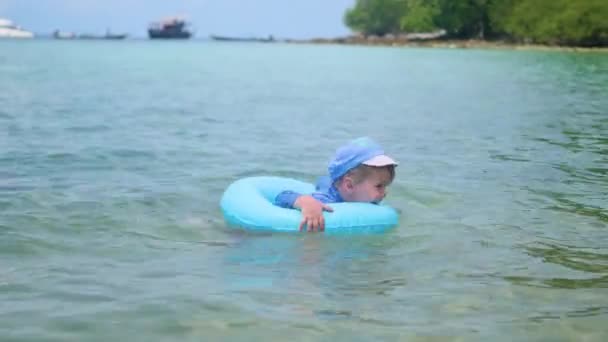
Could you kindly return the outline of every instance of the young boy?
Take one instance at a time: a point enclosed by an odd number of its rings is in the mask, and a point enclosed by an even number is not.
[[[334,211],[326,203],[351,202],[366,202],[378,204],[386,195],[387,189],[395,177],[395,167],[399,164],[385,154],[381,146],[369,138],[365,137],[353,140],[337,150],[328,167],[329,177],[320,179],[316,187],[317,191],[310,195],[304,195],[291,191],[282,191],[275,199],[275,204],[282,207],[300,209],[302,213],[302,219],[299,229],[306,227],[308,231],[324,231],[323,211]]]

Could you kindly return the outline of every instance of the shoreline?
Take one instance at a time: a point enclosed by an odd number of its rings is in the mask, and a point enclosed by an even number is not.
[[[550,51],[573,52],[599,52],[608,53],[608,47],[588,47],[566,46],[560,46],[533,44],[514,43],[503,41],[492,41],[471,39],[469,40],[446,40],[440,39],[418,40],[405,40],[396,38],[366,37],[346,37],[344,38],[316,38],[305,40],[285,40],[285,42],[295,44],[337,45],[366,46],[393,47],[432,48],[459,49],[509,50],[532,51]]]

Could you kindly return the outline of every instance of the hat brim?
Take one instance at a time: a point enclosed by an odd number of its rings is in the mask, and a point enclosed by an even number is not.
[[[394,165],[397,166],[398,164],[395,160],[385,155],[378,155],[362,163],[362,164],[370,166],[381,167],[390,165]]]

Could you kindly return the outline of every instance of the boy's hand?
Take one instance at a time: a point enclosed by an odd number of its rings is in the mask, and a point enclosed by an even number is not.
[[[302,215],[302,220],[298,229],[302,232],[306,226],[308,232],[315,231],[324,231],[325,225],[323,214],[323,211],[333,212],[332,208],[326,205],[309,195],[305,195],[298,197],[294,204],[295,207],[301,209]]]

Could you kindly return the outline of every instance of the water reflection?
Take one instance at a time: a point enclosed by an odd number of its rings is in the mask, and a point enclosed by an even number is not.
[[[345,238],[311,234],[299,236],[275,234],[241,234],[233,248],[227,249],[222,262],[222,285],[242,308],[275,317],[279,315],[287,319],[302,317],[321,319],[358,319],[357,306],[352,302],[365,301],[371,303],[377,302],[379,297],[389,296],[394,289],[405,286],[406,278],[386,276],[390,273],[390,264],[386,246],[391,244],[387,237]]]
[[[586,130],[576,129],[566,129],[561,132],[570,139],[570,141],[578,145],[583,149],[593,153],[606,154],[608,149],[608,140],[603,134],[608,131],[608,127],[604,127],[603,120],[591,120],[591,122],[587,123],[586,127],[580,127]]]
[[[584,194],[561,192],[545,190],[536,190],[531,188],[527,188],[531,193],[543,196],[551,199],[555,204],[545,207],[546,209],[585,216],[598,219],[599,221],[608,223],[608,212],[605,208],[579,202],[583,200],[592,200],[592,198],[585,197]],[[574,200],[573,198],[577,198],[579,200]]]
[[[597,253],[582,251],[573,246],[560,246],[560,245],[543,242],[544,243],[538,243],[537,246],[526,246],[525,249],[526,253],[533,257],[537,257],[541,258],[546,262],[558,264],[575,270],[594,273],[608,273],[608,254]]]
[[[557,177],[549,179],[543,176],[553,171],[544,169],[537,179],[540,181],[523,187],[534,194],[549,198],[554,203],[545,209],[589,217],[604,223],[608,222],[608,212],[604,203],[608,203],[608,122],[608,113],[605,109],[608,105],[605,96],[597,96],[605,92],[608,79],[608,65],[606,61],[589,57],[589,62],[583,67],[574,66],[564,69],[570,72],[562,75],[561,83],[568,83],[569,77],[579,81],[576,90],[579,95],[572,97],[566,95],[566,105],[554,108],[555,112],[543,117],[545,126],[544,130],[535,129],[527,138],[535,144],[541,144],[546,146],[540,146],[544,152],[538,161],[540,165],[547,166],[559,172]],[[579,82],[590,77],[584,75],[591,68],[600,74],[593,83]],[[579,62],[575,57],[569,57],[574,62]],[[572,72],[581,72],[581,75],[573,75]]]
[[[521,276],[505,276],[504,279],[514,284],[524,286],[539,287],[558,288],[563,289],[608,288],[608,276],[604,276],[596,278],[584,279],[555,278],[541,279],[533,277]]]
[[[527,318],[531,321],[537,322],[541,322],[547,320],[554,320],[561,319],[564,317],[575,317],[579,318],[584,317],[590,317],[604,315],[608,314],[608,307],[596,306],[570,311],[564,313],[546,312]]]
[[[608,155],[608,121],[605,117],[606,113],[601,113],[598,108],[598,112],[588,113],[573,112],[563,113],[568,115],[567,121],[562,121],[560,125],[565,126],[561,131],[561,136],[555,137],[533,137],[532,140],[560,147],[570,152],[577,153],[583,151],[603,155]]]
[[[544,262],[559,265],[567,268],[571,270],[594,274],[598,276],[587,278],[573,278],[557,277],[545,278],[525,276],[507,276],[503,278],[517,285],[558,288],[566,289],[589,288],[608,288],[608,254],[597,252],[584,251],[574,246],[567,246],[542,242],[532,245],[528,245],[523,247],[526,254],[535,258],[541,258]]]

